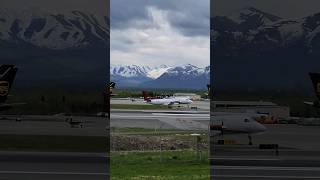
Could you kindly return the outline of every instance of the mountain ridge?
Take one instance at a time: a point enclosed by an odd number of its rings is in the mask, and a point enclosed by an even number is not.
[[[219,67],[215,71],[215,89],[221,90],[228,89],[239,89],[248,91],[271,90],[299,91],[308,92],[312,90],[310,81],[308,76],[308,72],[315,71],[319,71],[320,65],[318,58],[320,54],[320,13],[316,13],[302,18],[285,18],[267,13],[273,17],[278,17],[268,21],[262,20],[262,17],[266,18],[265,12],[258,10],[258,11],[248,8],[244,11],[252,18],[244,18],[240,20],[234,20],[234,17],[222,16],[218,15],[211,17],[211,51],[216,53],[212,54],[214,66]],[[241,10],[238,13],[235,17],[241,17]]]
[[[163,65],[152,67],[146,66],[128,65],[118,66],[114,65],[110,66],[110,70],[111,80],[116,81],[119,85],[119,87],[130,87],[163,88],[179,88],[200,89],[205,87],[208,82],[209,84],[210,67],[200,68],[196,66],[190,64],[171,66]],[[161,72],[154,76],[150,76],[150,72],[156,71]]]

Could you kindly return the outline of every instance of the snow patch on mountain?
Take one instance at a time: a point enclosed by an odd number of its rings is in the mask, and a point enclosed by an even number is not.
[[[110,68],[110,74],[112,75],[126,77],[131,77],[146,76],[147,72],[151,70],[151,68],[147,66],[129,65],[111,65]]]
[[[160,67],[156,67],[151,70],[152,71],[147,72],[147,75],[149,78],[156,79],[162,75],[162,74],[166,72],[171,68],[173,67],[169,67],[165,65],[161,65]]]
[[[168,69],[168,71],[163,74],[176,75],[178,75],[183,76],[181,75],[188,76],[197,76],[205,73],[205,69],[204,68],[200,68],[196,66],[190,64],[186,64],[184,65],[178,66]]]

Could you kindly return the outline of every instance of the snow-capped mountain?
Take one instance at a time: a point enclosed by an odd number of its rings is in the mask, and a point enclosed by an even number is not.
[[[215,88],[223,87],[225,89],[241,88],[246,90],[261,89],[271,89],[275,88],[280,89],[309,89],[309,85],[308,72],[314,71],[318,73],[320,66],[319,60],[320,50],[320,13],[318,13],[301,18],[288,19],[251,7],[245,8],[227,15],[215,15],[211,20],[211,51],[215,52],[212,57],[215,61],[214,66],[220,67],[215,70]]]
[[[239,28],[248,30],[251,29],[255,29],[267,24],[270,24],[277,21],[282,19],[282,18],[262,11],[253,7],[245,7],[247,8],[243,8],[237,11],[232,12],[228,17],[230,19],[236,23],[238,24]]]
[[[146,86],[158,88],[173,88],[180,89],[178,88],[195,89],[201,89],[205,88],[206,84],[208,84],[210,80],[210,67],[208,66],[204,68],[200,68],[196,66],[189,64],[173,67],[169,69],[158,78],[154,80],[147,83],[146,82]]]
[[[101,45],[104,47],[109,37],[109,31],[107,23],[103,17],[98,17],[92,14],[80,11],[74,11],[62,13],[51,13],[33,9],[16,12],[12,10],[4,9],[0,9],[0,39],[3,42],[15,44],[22,44],[22,43],[41,48],[58,49],[77,48],[81,47]]]
[[[120,87],[143,87],[166,88],[201,88],[206,86],[204,85],[209,82],[210,67],[200,68],[196,66],[189,64],[184,65],[171,67],[166,65],[162,65],[154,67],[145,66],[129,65],[122,66],[120,65],[114,65],[110,66],[111,80],[116,81]],[[198,86],[192,86],[196,84]],[[201,84],[202,82],[205,84]]]
[[[191,64],[185,64],[187,65],[178,66],[171,68],[170,68],[164,73],[160,76],[181,76],[179,77],[186,76],[198,76],[207,73],[205,68],[200,68]]]
[[[108,47],[109,31],[109,20],[102,14],[94,13],[94,14],[83,11],[76,10],[72,11],[50,12],[37,9],[28,9],[20,11],[16,11],[12,9],[5,9],[0,7],[0,64],[11,64],[13,63],[20,69],[15,84],[18,86],[39,86],[40,83],[43,86],[69,86],[73,87],[80,86],[84,86],[100,87],[106,81],[105,68],[101,65],[106,64],[106,59],[109,55]]]
[[[125,66],[119,65],[111,65],[110,68],[110,74],[115,76],[130,77],[146,76],[147,73],[152,70],[150,67],[146,66],[128,65],[123,65]]]
[[[213,27],[211,40],[213,44],[216,44],[220,46],[226,47],[230,46],[231,54],[237,53],[236,50],[242,50],[241,54],[245,50],[257,52],[275,50],[279,50],[279,48],[286,48],[294,46],[304,46],[309,52],[313,52],[315,47],[317,51],[320,49],[316,46],[320,44],[318,40],[320,33],[320,13],[308,16],[308,17],[297,19],[285,19],[262,11],[252,7],[249,7],[232,13],[228,16],[214,16],[211,20]]]

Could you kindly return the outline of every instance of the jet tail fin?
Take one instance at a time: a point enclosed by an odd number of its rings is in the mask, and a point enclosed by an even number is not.
[[[320,73],[309,73],[310,78],[313,84],[314,90],[319,101],[320,99]]]
[[[112,92],[115,87],[116,83],[114,82],[110,82],[109,85],[109,94],[112,94]]]
[[[148,96],[148,92],[146,91],[142,91],[142,94],[145,101],[151,100],[150,99]]]
[[[6,100],[14,80],[17,72],[18,68],[17,68],[13,65],[1,65],[0,68],[0,103],[5,103]]]

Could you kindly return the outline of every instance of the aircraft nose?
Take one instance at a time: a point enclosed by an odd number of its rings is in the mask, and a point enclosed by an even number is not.
[[[258,123],[259,127],[258,126],[259,132],[264,132],[268,129],[262,124]]]

